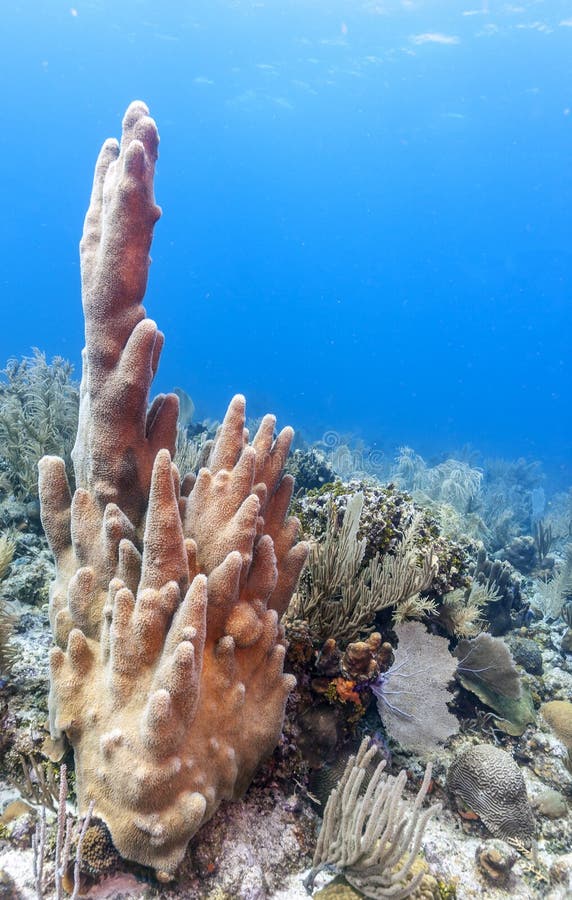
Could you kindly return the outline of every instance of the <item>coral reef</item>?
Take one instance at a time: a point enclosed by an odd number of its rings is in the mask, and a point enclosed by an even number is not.
[[[335,507],[331,507],[328,527],[323,540],[312,545],[307,573],[287,615],[308,622],[315,639],[324,641],[331,637],[342,643],[355,640],[372,624],[377,613],[390,608],[398,611],[420,593],[426,591],[433,586],[439,567],[438,558],[430,542],[424,547],[420,547],[420,535],[423,525],[423,515],[418,511],[414,512],[395,545],[392,553],[377,553],[365,562],[366,538],[358,538],[364,499],[362,492],[350,494],[342,521],[338,521]],[[425,608],[418,602],[415,611],[422,612]]]
[[[483,547],[477,554],[473,576],[474,581],[485,589],[489,596],[487,601],[483,608],[483,615],[488,623],[488,629],[494,637],[504,634],[512,628],[521,624],[526,614],[527,607],[522,598],[522,584],[509,563],[489,559]]]
[[[538,560],[537,550],[534,539],[530,536],[519,536],[514,538],[501,550],[502,558],[507,560],[518,572],[525,574],[530,574],[534,569]]]
[[[356,492],[364,497],[357,535],[359,540],[365,539],[364,559],[366,563],[377,554],[381,556],[396,552],[413,519],[417,519],[416,543],[420,556],[430,547],[439,560],[439,570],[436,574],[432,590],[433,594],[442,594],[453,589],[467,586],[469,565],[468,542],[465,537],[461,542],[441,536],[439,525],[432,513],[416,504],[409,494],[397,489],[394,483],[382,484],[370,481],[353,480],[349,482],[336,481],[295,500],[293,510],[300,519],[305,533],[309,538],[322,539],[334,512],[338,528],[342,523],[347,505]]]
[[[326,457],[319,449],[314,447],[306,449],[295,449],[287,461],[285,469],[295,480],[297,493],[319,489],[325,485],[334,481],[335,475],[333,470],[330,466]]]
[[[478,465],[467,452],[426,463],[412,451],[402,451],[397,468],[350,437],[291,452],[291,430],[275,435],[273,417],[248,421],[242,396],[233,399],[224,422],[196,422],[192,402],[182,387],[169,396],[147,401],[164,339],[142,309],[150,241],[158,213],[152,193],[157,133],[144,108],[138,104],[128,111],[121,149],[109,141],[101,153],[81,250],[86,334],[80,417],[73,459],[65,409],[77,419],[77,394],[68,364],[41,356],[8,365],[0,396],[0,529],[15,547],[0,547],[0,706],[0,888],[33,896],[31,838],[45,806],[47,863],[44,897],[62,880],[73,887],[75,862],[54,872],[58,774],[76,753],[67,808],[81,817],[93,803],[96,816],[86,828],[79,874],[81,892],[103,877],[106,896],[301,899],[322,815],[323,825],[310,878],[323,896],[408,896],[430,900],[486,896],[494,900],[560,900],[572,890],[572,780],[570,698],[572,694],[572,494],[545,495],[538,466],[521,461]],[[39,533],[39,503],[29,479],[44,436],[51,456],[40,465],[43,516],[54,554]],[[290,601],[306,551],[288,514],[293,474],[298,479],[292,505],[312,546],[311,564]],[[438,800],[450,799],[431,817],[412,800],[419,785]],[[50,622],[54,637],[49,708],[46,695]],[[340,877],[323,889],[332,869],[345,872],[359,890]],[[19,441],[28,471],[18,480]],[[432,780],[422,774],[426,756],[432,756]],[[58,383],[66,397],[48,399]]]
[[[402,447],[399,453],[394,471],[395,480],[404,489],[413,492],[418,492],[442,504],[448,504],[461,513],[467,512],[479,494],[483,473],[480,469],[472,467],[466,462],[454,459],[450,459],[429,468],[421,456],[408,447]]]
[[[478,635],[485,626],[485,608],[500,597],[495,589],[491,589],[486,585],[482,585],[473,580],[468,588],[464,589],[458,588],[445,594],[437,611],[439,624],[451,635],[460,638],[468,638]]]
[[[156,126],[143,103],[133,103],[125,114],[121,144],[107,140],[99,156],[81,246],[82,292],[86,329],[78,431],[72,456],[77,488],[72,498],[62,459],[46,456],[39,465],[42,520],[56,560],[56,577],[50,592],[50,620],[57,645],[51,653],[50,721],[53,739],[65,734],[74,748],[77,798],[81,814],[93,803],[93,815],[105,822],[120,855],[153,867],[161,879],[172,878],[191,838],[224,800],[242,796],[261,760],[270,754],[279,739],[287,696],[295,679],[283,674],[284,640],[278,617],[286,609],[307,554],[306,545],[297,543],[298,522],[286,515],[294,484],[282,472],[293,434],[287,427],[274,439],[275,418],[266,415],[251,445],[247,441],[244,397],[233,398],[205,467],[195,478],[182,478],[170,460],[175,448],[178,401],[176,395],[158,396],[148,408],[149,391],[164,339],[141,305],[146,286],[153,227],[160,214],[153,197],[153,178],[158,142]]]

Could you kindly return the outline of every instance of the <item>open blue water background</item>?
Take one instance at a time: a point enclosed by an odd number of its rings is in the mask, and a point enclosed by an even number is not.
[[[270,409],[312,439],[329,430],[357,435],[387,453],[405,443],[432,459],[469,443],[489,455],[541,459],[554,480],[570,483],[572,453],[572,8],[569,3],[480,0],[342,1],[334,0],[161,0],[3,0],[0,21],[0,76],[2,85],[0,267],[2,318],[0,360],[29,353],[32,345],[79,363],[83,338],[77,249],[97,152],[105,137],[119,135],[122,112],[132,99],[145,99],[158,122],[162,140],[155,192],[165,214],[157,227],[146,308],[167,336],[156,389],[182,386],[193,396],[199,416],[220,417],[232,392],[244,391],[254,416]]]

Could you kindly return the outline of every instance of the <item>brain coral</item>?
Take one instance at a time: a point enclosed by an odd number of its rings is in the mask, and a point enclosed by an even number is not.
[[[534,837],[534,820],[521,771],[509,753],[491,745],[482,744],[463,748],[453,760],[447,773],[447,789],[459,807],[463,805],[477,814],[489,831],[496,837],[515,839],[529,847]]]

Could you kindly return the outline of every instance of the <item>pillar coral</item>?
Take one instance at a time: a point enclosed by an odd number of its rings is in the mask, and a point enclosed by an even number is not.
[[[245,399],[239,395],[232,400],[205,467],[195,476],[181,477],[173,462],[178,406],[176,395],[159,395],[149,406],[149,393],[165,338],[143,309],[153,228],[161,213],[154,200],[153,178],[158,146],[158,131],[144,104],[135,101],[125,114],[121,142],[106,140],[96,164],[93,189],[80,247],[85,333],[78,433],[73,453],[76,487],[72,497],[62,459],[50,456],[40,461],[40,494],[43,524],[56,560],[56,578],[51,587],[50,620],[56,646],[52,649],[49,705],[52,737],[66,735],[74,749],[79,810],[83,813],[93,800],[94,814],[106,822],[118,851],[126,858],[153,867],[161,879],[172,878],[192,836],[213,815],[222,800],[241,797],[260,762],[273,751],[281,733],[286,699],[295,679],[283,673],[284,635],[279,619],[288,604],[307,554],[307,545],[297,542],[298,522],[287,515],[294,481],[282,472],[294,432],[287,427],[274,438],[275,418],[265,416],[251,444],[245,428]]]

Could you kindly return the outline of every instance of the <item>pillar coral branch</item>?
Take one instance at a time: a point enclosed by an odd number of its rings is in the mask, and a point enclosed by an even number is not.
[[[143,102],[134,102],[125,115],[121,142],[106,140],[97,161],[92,194],[80,248],[86,342],[80,397],[80,417],[73,459],[77,487],[72,497],[61,458],[49,456],[40,461],[40,493],[43,523],[56,561],[56,577],[50,591],[50,620],[56,645],[51,652],[50,723],[54,739],[66,734],[74,749],[80,814],[94,803],[94,814],[106,822],[118,851],[126,858],[153,867],[162,879],[172,878],[192,836],[224,800],[241,797],[259,764],[274,749],[281,731],[286,699],[295,679],[283,673],[284,633],[279,620],[291,597],[307,555],[307,545],[297,542],[298,522],[287,513],[294,482],[282,472],[294,433],[287,427],[274,438],[275,418],[266,415],[250,445],[245,427],[245,399],[233,397],[209,458],[195,480],[181,477],[172,460],[179,403],[175,395],[159,395],[149,406],[149,392],[165,339],[143,307],[153,229],[161,213],[154,199],[153,176],[159,141],[156,125]]]

